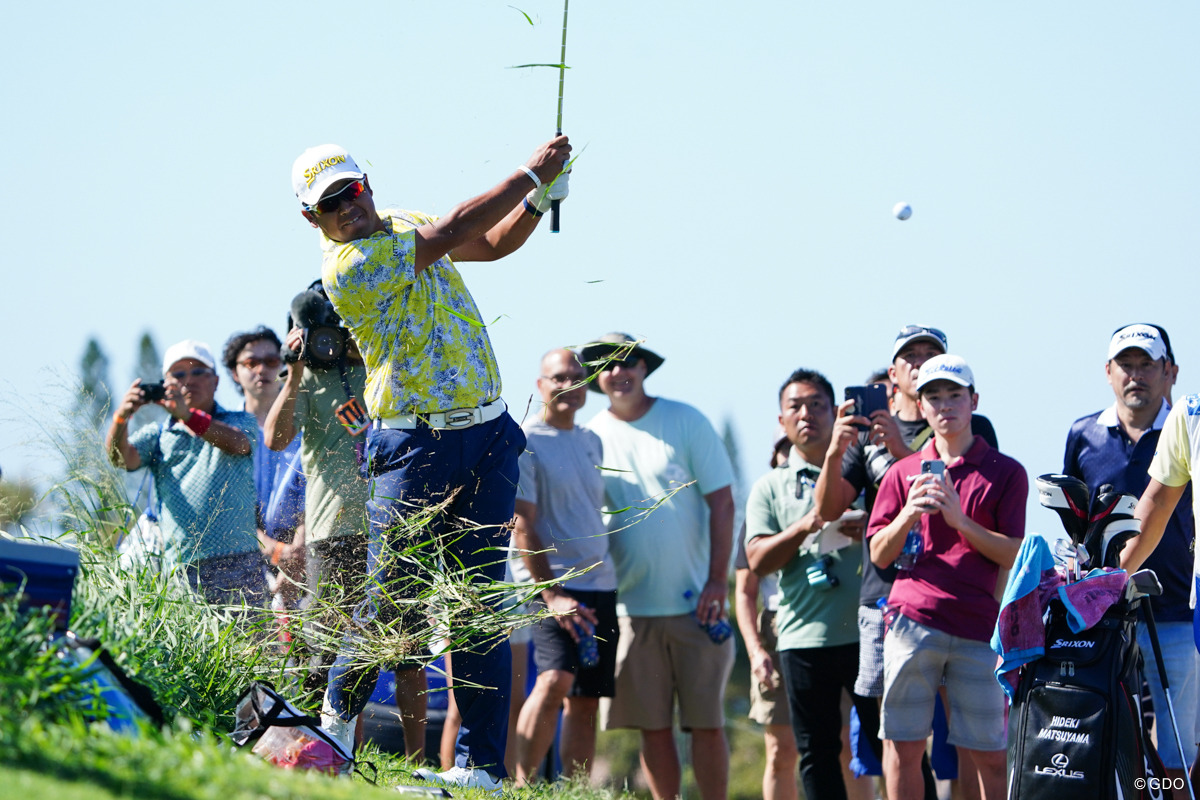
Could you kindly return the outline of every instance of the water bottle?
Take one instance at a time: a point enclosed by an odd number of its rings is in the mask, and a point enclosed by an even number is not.
[[[711,641],[716,644],[720,644],[728,640],[732,633],[732,629],[728,620],[723,618],[719,618],[707,624],[701,622],[697,618],[697,624],[705,630]],[[696,596],[690,589],[683,594],[684,599],[692,601]],[[691,613],[695,618],[695,609]]]
[[[912,570],[923,551],[923,542],[919,519],[908,531],[903,549],[895,563],[896,568],[902,570]]]
[[[597,641],[594,632],[594,627],[583,620],[584,631],[579,635],[578,646],[578,654],[581,668],[593,668],[599,665],[600,659]]]

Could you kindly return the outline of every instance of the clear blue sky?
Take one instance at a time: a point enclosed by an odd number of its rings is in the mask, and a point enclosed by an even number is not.
[[[777,384],[797,365],[822,369],[840,390],[886,362],[895,330],[911,320],[940,326],[975,369],[983,412],[993,419],[1004,448],[1035,475],[1058,470],[1069,422],[1113,401],[1102,372],[1108,333],[1125,321],[1153,320],[1168,327],[1181,362],[1180,391],[1200,390],[1200,327],[1192,276],[1199,247],[1200,11],[1194,3],[659,3],[577,0],[571,8],[564,122],[581,155],[558,236],[541,229],[521,252],[499,263],[462,267],[493,336],[511,407],[525,409],[542,351],[618,329],[641,336],[667,363],[646,385],[651,392],[694,403],[719,425],[729,416],[740,435],[749,479],[760,475],[775,427]],[[0,372],[0,460],[7,477],[38,476],[48,462],[27,445],[63,397],[54,387],[75,369],[88,336],[97,335],[112,358],[114,384],[128,385],[138,334],[148,327],[160,345],[195,336],[218,347],[231,332],[265,322],[282,331],[289,299],[318,274],[320,251],[289,190],[290,162],[307,146],[332,141],[347,147],[368,170],[379,202],[438,213],[496,183],[553,133],[558,73],[509,65],[557,61],[562,8],[556,0],[501,2],[18,4],[6,10],[2,147],[9,222],[3,252],[5,349]],[[899,199],[913,204],[913,219],[898,223],[889,212]],[[1057,529],[1049,512],[1037,512],[1032,529]],[[219,399],[236,402],[227,379]]]

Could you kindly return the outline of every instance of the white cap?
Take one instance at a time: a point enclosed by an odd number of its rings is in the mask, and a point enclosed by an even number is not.
[[[1124,350],[1133,347],[1142,349],[1154,360],[1165,358],[1167,353],[1165,344],[1158,330],[1153,326],[1139,323],[1127,326],[1115,332],[1109,343],[1107,360],[1111,360]]]
[[[211,369],[216,369],[216,362],[209,347],[205,343],[190,339],[182,341],[171,346],[165,351],[163,358],[163,375],[166,376],[174,364],[181,360],[188,359],[193,359],[202,363]]]
[[[361,180],[364,175],[354,160],[344,148],[332,143],[306,149],[295,161],[292,170],[292,179],[293,191],[303,205],[312,206],[317,202],[328,187],[336,181],[346,179]]]
[[[972,371],[964,359],[956,355],[942,354],[929,359],[920,367],[916,388],[918,392],[927,384],[939,380],[948,380],[965,387],[973,387],[975,383]]]

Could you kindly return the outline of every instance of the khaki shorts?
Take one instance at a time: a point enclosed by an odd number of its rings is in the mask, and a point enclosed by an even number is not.
[[[751,671],[751,680],[750,694],[751,704],[749,718],[763,725],[779,725],[790,726],[791,722],[788,703],[781,673],[779,671],[779,657],[777,651],[777,634],[775,626],[775,612],[763,608],[758,615],[758,632],[761,640],[772,660],[774,667],[772,675],[776,686],[773,690],[761,683]]]
[[[601,703],[602,729],[628,728],[659,730],[672,728],[674,704],[678,697],[680,727],[684,730],[722,728],[725,723],[723,711],[724,691],[733,668],[734,646],[732,638],[719,645],[712,642],[690,614],[664,617],[620,617],[615,696]]]
[[[902,615],[897,616],[884,641],[884,686],[880,738],[896,741],[924,740],[929,734],[939,687],[944,681],[948,703],[948,744],[979,751],[1000,751],[1006,748],[1006,698],[995,677],[996,656],[988,643],[959,637],[924,626]]]

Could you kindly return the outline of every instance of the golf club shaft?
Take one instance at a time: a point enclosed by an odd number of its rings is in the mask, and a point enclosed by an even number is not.
[[[564,0],[564,9],[560,56],[560,72],[558,94],[556,129],[556,136],[562,136],[562,125],[563,93],[565,74],[565,57],[569,0]],[[551,232],[560,232],[560,200],[553,200],[551,207]]]
[[[1142,609],[1156,663],[1157,670],[1166,700],[1174,734],[1181,762],[1187,770],[1187,758],[1184,751],[1175,712],[1167,675],[1159,641],[1155,619],[1147,597],[1142,603]],[[1187,782],[1190,800],[1196,800],[1189,775]]]

